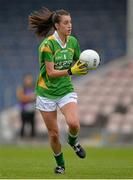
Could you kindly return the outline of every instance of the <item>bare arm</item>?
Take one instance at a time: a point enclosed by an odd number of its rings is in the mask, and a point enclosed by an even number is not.
[[[19,101],[25,103],[29,102],[33,102],[35,99],[35,95],[32,93],[28,95],[25,94],[23,88],[22,89],[21,87],[17,89],[17,97]]]
[[[45,61],[46,67],[46,69],[48,76],[53,77],[57,77],[68,76],[68,70],[67,69],[65,70],[58,70],[54,69],[54,63],[52,62]]]

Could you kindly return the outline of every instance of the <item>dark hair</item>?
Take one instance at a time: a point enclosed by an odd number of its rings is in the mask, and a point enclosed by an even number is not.
[[[29,17],[29,25],[30,29],[34,30],[36,34],[36,35],[45,37],[53,33],[54,30],[56,29],[55,24],[55,23],[59,23],[60,21],[60,17],[63,15],[70,15],[67,11],[62,9],[54,11],[53,12],[46,8],[47,7],[42,7],[39,11],[35,11],[30,14]]]

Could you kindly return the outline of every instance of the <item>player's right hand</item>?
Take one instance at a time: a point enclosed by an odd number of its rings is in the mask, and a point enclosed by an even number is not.
[[[88,69],[85,63],[80,62],[80,60],[79,60],[69,69],[68,70],[68,74],[71,75],[86,75],[88,73]]]

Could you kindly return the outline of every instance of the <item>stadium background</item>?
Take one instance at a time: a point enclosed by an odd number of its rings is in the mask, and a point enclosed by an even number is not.
[[[71,1],[67,0],[50,1],[36,0],[25,0],[21,1],[17,0],[13,0],[10,4],[5,0],[0,0],[0,15],[1,29],[0,36],[1,42],[0,51],[1,55],[0,76],[2,83],[0,90],[0,111],[15,104],[16,102],[15,94],[15,90],[22,78],[22,75],[29,71],[36,77],[38,69],[38,65],[37,48],[40,41],[36,38],[34,34],[28,29],[28,16],[33,10],[37,10],[44,5],[48,7],[52,10],[56,9],[63,8],[71,12],[73,23],[73,34],[76,35],[80,42],[81,50],[88,48],[95,49],[101,54],[102,64],[106,63],[113,59],[120,57],[126,54],[126,29],[127,5],[126,0],[117,1],[113,0],[110,0],[107,2],[104,0],[97,1],[99,0],[90,1],[84,0],[82,4],[81,0],[76,1],[76,0]]]
[[[132,149],[133,141],[133,49],[133,0],[48,0],[14,0],[10,1],[6,0],[0,0],[0,178],[78,178],[84,179],[85,178],[96,178],[100,179],[105,178],[133,178],[132,170],[133,164],[133,153]],[[50,148],[48,144],[47,130],[38,112],[36,114],[36,124],[37,136],[33,138],[25,138],[21,139],[19,135],[20,125],[20,112],[16,95],[16,89],[22,82],[23,75],[30,72],[33,76],[35,81],[38,73],[38,58],[37,49],[41,39],[37,39],[34,34],[28,27],[28,15],[34,10],[38,10],[41,6],[45,6],[52,10],[63,8],[71,12],[73,23],[73,33],[79,40],[82,50],[89,48],[97,51],[101,57],[101,66],[96,70],[83,77],[74,77],[73,82],[79,97],[79,107],[81,127],[80,140],[84,145],[87,152],[87,157],[83,163],[73,155],[70,148],[67,147],[66,138],[66,133],[67,127],[64,122],[64,118],[59,111],[58,119],[62,144],[67,166],[65,176],[57,177],[51,173],[54,166],[54,162],[50,153]],[[27,132],[29,131],[27,126]]]
[[[5,0],[0,0],[0,28],[1,26],[0,37],[1,41],[0,48],[1,59],[0,64],[0,81],[1,79],[0,94],[1,128],[5,127],[11,131],[11,129],[19,129],[19,124],[15,121],[15,117],[11,118],[11,114],[15,115],[13,108],[17,106],[16,91],[17,86],[21,84],[23,75],[28,72],[32,73],[35,80],[38,72],[38,64],[37,49],[41,40],[37,39],[33,33],[28,29],[28,16],[33,10],[37,10],[44,5],[52,10],[63,8],[71,12],[73,20],[73,34],[79,39],[81,50],[88,49],[86,48],[94,49],[99,52],[102,61],[101,66],[98,71],[89,74],[85,77],[79,78],[75,78],[74,81],[76,89],[79,94],[79,103],[81,111],[81,125],[90,129],[89,133],[97,130],[101,132],[103,128],[112,133],[117,132],[117,128],[121,127],[123,131],[127,131],[126,134],[130,131],[132,132],[133,123],[132,116],[130,122],[126,123],[128,117],[124,117],[132,113],[132,94],[133,96],[131,79],[132,77],[132,62],[130,65],[126,56],[128,52],[127,46],[129,50],[129,38],[131,42],[131,35],[128,39],[128,33],[130,25],[130,17],[127,10],[129,5],[126,0],[108,0],[110,1],[102,0],[84,0],[84,2],[75,0],[71,1],[59,0],[55,2],[51,1],[35,0],[25,0],[21,1],[15,0],[10,4]],[[7,118],[7,126],[2,123]],[[126,93],[127,88],[130,93]],[[4,130],[4,134],[9,134]],[[11,123],[13,127],[9,127]],[[9,135],[5,135],[8,139]],[[124,65],[129,67],[123,67]]]
[[[35,80],[38,73],[38,63],[37,50],[40,40],[36,38],[33,32],[29,31],[28,26],[28,15],[34,10],[38,10],[40,7],[45,6],[52,10],[58,9],[62,8],[68,10],[71,14],[73,22],[73,34],[79,39],[81,50],[88,49],[95,49],[101,55],[101,65],[98,70],[90,73],[84,77],[78,77],[73,79],[75,86],[75,88],[79,96],[79,107],[81,118],[81,140],[84,144],[96,146],[112,146],[116,145],[125,146],[133,146],[133,80],[133,53],[132,49],[133,45],[133,29],[132,16],[133,4],[132,0],[59,0],[55,1],[49,0],[14,0],[10,2],[7,0],[0,0],[0,83],[1,81],[0,90],[0,143],[3,144],[26,144],[47,143],[47,134],[46,129],[39,114],[36,114],[38,136],[33,140],[30,139],[22,140],[18,137],[18,132],[20,127],[18,103],[16,96],[16,89],[20,83],[21,84],[23,75],[28,72],[32,73]],[[65,144],[66,132],[67,127],[64,123],[63,116],[60,113],[58,118],[62,140]]]

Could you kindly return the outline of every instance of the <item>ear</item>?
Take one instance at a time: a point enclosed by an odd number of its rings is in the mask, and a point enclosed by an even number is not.
[[[58,31],[59,27],[59,24],[57,23],[55,23],[55,27]]]

